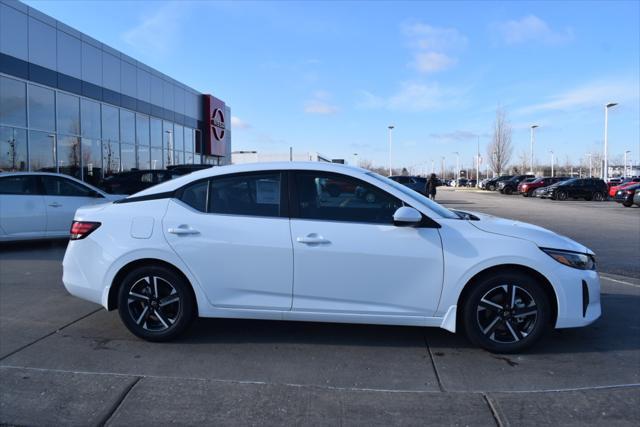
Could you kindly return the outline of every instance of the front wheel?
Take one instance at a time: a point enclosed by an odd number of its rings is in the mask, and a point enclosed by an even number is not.
[[[513,189],[510,187],[506,187],[504,190],[504,194],[509,195],[511,195],[513,193]]]
[[[568,198],[568,193],[565,191],[559,191],[556,196],[556,200],[564,201],[565,200]]]
[[[176,337],[186,329],[193,319],[195,312],[195,304],[189,284],[179,275],[164,266],[148,266],[136,269],[129,273],[123,280],[119,290],[118,308],[121,319],[125,325],[134,335],[149,341],[168,341]]]
[[[597,201],[602,201],[604,200],[604,196],[603,193],[599,192],[594,192],[592,196],[592,200]]]
[[[515,271],[514,273],[502,273],[489,277],[474,285],[474,288],[463,303],[463,325],[469,340],[475,344],[491,352],[498,353],[509,353],[518,352],[528,348],[537,342],[550,327],[551,311],[547,296],[538,283],[532,277]]]
[[[487,187],[489,191],[494,191],[496,189],[495,186],[496,185],[490,185]]]

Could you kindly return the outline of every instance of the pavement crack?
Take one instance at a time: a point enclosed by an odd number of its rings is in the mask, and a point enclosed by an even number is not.
[[[505,427],[505,423],[502,420],[496,407],[494,402],[493,401],[486,393],[482,393],[482,395],[489,408],[491,412],[495,422],[498,427]]]
[[[135,378],[122,393],[120,397],[116,401],[105,415],[104,419],[97,425],[101,427],[106,425],[117,412],[120,408],[126,398],[133,389],[140,381],[144,377],[135,377]]]
[[[67,323],[51,332],[40,337],[31,342],[24,345],[13,351],[9,353],[4,356],[0,357],[0,362],[19,352],[47,338],[72,325],[102,310],[102,307],[97,309],[72,321]]]
[[[446,391],[443,386],[433,355],[425,335],[423,333],[423,338],[426,348],[428,354],[435,374],[439,389],[440,392],[444,392]]]

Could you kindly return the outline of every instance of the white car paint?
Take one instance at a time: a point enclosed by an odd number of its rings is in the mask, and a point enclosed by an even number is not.
[[[106,203],[121,199],[127,196],[109,194],[95,187],[69,176],[53,173],[33,172],[0,173],[0,190],[2,185],[2,180],[7,177],[24,176],[40,177],[44,178],[53,177],[67,180],[94,192],[94,197],[65,196],[44,194],[0,194],[0,241],[11,241],[50,238],[61,238],[68,237],[71,224],[77,209],[83,206]]]
[[[140,201],[80,208],[76,214],[76,221],[98,221],[102,225],[85,239],[69,242],[63,265],[63,281],[69,293],[112,309],[109,296],[116,274],[131,262],[142,259],[156,259],[171,264],[183,273],[193,288],[200,316],[433,326],[455,331],[458,299],[465,285],[477,274],[491,267],[513,264],[533,269],[547,279],[554,291],[558,310],[555,327],[559,328],[589,325],[600,316],[600,283],[597,271],[576,269],[561,264],[542,251],[541,247],[592,253],[581,245],[540,227],[478,214],[479,221],[454,218],[449,211],[401,185],[358,168],[332,164],[290,162],[286,163],[246,164],[205,169],[161,184],[133,195]],[[408,227],[280,217],[268,218],[202,213],[173,198],[144,200],[144,196],[170,192],[199,179],[238,172],[304,170],[332,172],[353,177],[374,185],[416,209],[438,224],[439,228]],[[587,284],[591,298],[586,313],[582,313],[581,281]],[[142,216],[149,231],[143,239],[133,234]]]

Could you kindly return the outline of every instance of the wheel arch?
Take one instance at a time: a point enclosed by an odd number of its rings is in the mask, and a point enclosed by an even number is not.
[[[193,285],[187,276],[176,266],[164,260],[156,258],[142,258],[130,262],[121,267],[115,275],[110,285],[107,300],[107,311],[115,310],[118,306],[118,293],[124,277],[132,271],[138,268],[152,266],[161,266],[169,269],[181,277],[185,282],[190,290],[195,306],[195,312],[199,314],[198,303]]]
[[[555,290],[549,279],[539,272],[529,267],[519,264],[502,264],[489,267],[477,273],[467,281],[459,295],[457,302],[456,319],[456,324],[461,328],[463,324],[462,317],[462,309],[464,302],[474,285],[485,278],[489,276],[504,272],[519,272],[533,276],[540,285],[547,296],[552,310],[551,317],[551,325],[556,325],[558,314],[558,298]]]

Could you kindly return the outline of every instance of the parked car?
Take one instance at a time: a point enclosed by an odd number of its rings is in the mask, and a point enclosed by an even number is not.
[[[602,179],[590,178],[583,179],[579,178],[574,178],[560,183],[556,186],[551,186],[548,195],[552,200],[566,200],[570,198],[576,199],[581,198],[588,200],[602,201],[606,199],[607,195],[607,185]]]
[[[636,183],[634,185],[628,186],[624,188],[617,191],[614,197],[614,200],[619,203],[626,207],[631,207],[633,204],[633,200],[636,190],[640,189],[640,184]]]
[[[130,195],[138,192],[150,187],[182,175],[184,175],[176,171],[164,170],[135,170],[115,174],[105,178],[101,181],[100,186],[103,190],[109,193],[116,193]]]
[[[152,341],[168,341],[183,332],[195,316],[405,325],[441,327],[453,332],[462,328],[473,343],[494,352],[516,352],[532,346],[551,327],[560,328],[586,326],[600,317],[600,283],[592,251],[575,241],[539,227],[482,214],[451,211],[403,185],[369,171],[338,164],[287,162],[225,166],[204,170],[171,180],[103,208],[87,207],[77,210],[63,264],[63,283],[71,294],[102,305],[109,310],[117,309],[124,324],[134,335]],[[326,197],[319,189],[318,181],[343,182],[342,188],[363,188],[376,195],[374,204],[359,199],[355,193],[343,193],[337,198]]]
[[[389,178],[412,189],[413,190],[418,192],[425,195],[426,185],[427,179],[422,177],[414,176],[404,176],[400,175],[398,176],[390,176]]]
[[[460,178],[456,181],[454,181],[454,186],[457,187],[466,187],[468,182],[468,179],[464,178]]]
[[[59,238],[68,237],[70,227],[76,211],[79,207],[86,205],[94,205],[121,199],[125,195],[110,195],[99,189],[69,176],[54,173],[32,172],[14,172],[0,174],[0,241],[11,241],[50,238]]]
[[[633,199],[633,204],[640,207],[640,189],[636,190]]]
[[[479,184],[479,188],[481,189],[485,189],[485,187],[488,181],[490,181],[490,179],[488,178],[484,178],[486,179],[481,180]]]
[[[498,189],[500,193],[504,194],[509,195],[516,192],[519,184],[526,179],[532,179],[535,177],[532,175],[517,175],[507,180],[499,181],[498,184]]]
[[[498,187],[498,183],[512,178],[514,176],[512,175],[503,175],[505,176],[496,177],[486,182],[484,189],[490,191],[495,191]]]
[[[477,183],[477,180],[475,179],[469,179],[466,186],[469,187],[476,187]]]
[[[532,181],[526,180],[519,184],[518,191],[522,196],[527,197],[534,197],[534,191],[541,188],[549,186],[558,182],[564,181],[570,179],[569,177],[541,177],[533,180]]]
[[[618,190],[624,189],[630,186],[632,186],[639,182],[640,182],[640,177],[634,177],[632,178],[627,178],[623,180],[617,185],[610,186],[609,189],[608,193],[610,197],[615,197],[616,194]]]
[[[623,178],[611,178],[607,183],[608,187],[611,188],[612,186],[616,186],[620,184],[622,182]]]

